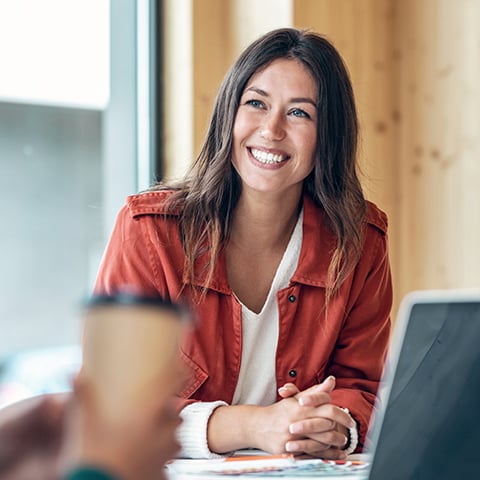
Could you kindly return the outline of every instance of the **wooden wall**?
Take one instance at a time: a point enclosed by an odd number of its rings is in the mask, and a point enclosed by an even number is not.
[[[397,258],[401,259],[397,266],[397,285],[401,292],[418,288],[446,288],[480,286],[480,28],[480,2],[476,0],[459,0],[452,2],[445,0],[404,1],[397,12],[398,19],[397,48],[400,55],[398,73],[400,84],[398,96],[402,120],[396,145],[399,154],[398,197],[400,206],[397,221],[399,225]]]
[[[259,35],[275,27],[291,25],[312,29],[326,35],[342,54],[350,71],[357,99],[362,131],[361,156],[362,178],[367,196],[387,212],[390,220],[390,246],[395,292],[395,311],[400,299],[408,292],[415,289],[480,287],[480,77],[480,1],[476,0],[291,0],[165,0],[166,15],[165,38],[167,117],[166,151],[168,162],[167,176],[173,177],[181,175],[202,142],[217,87],[230,64],[242,48]]]

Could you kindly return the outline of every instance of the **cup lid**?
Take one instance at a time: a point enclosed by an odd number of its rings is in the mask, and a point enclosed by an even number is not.
[[[188,318],[190,315],[189,309],[184,305],[164,298],[159,295],[145,295],[124,291],[120,291],[112,294],[98,293],[94,293],[83,302],[83,307],[87,309],[97,307],[120,305],[131,306],[138,305],[170,310],[178,314],[179,316]]]

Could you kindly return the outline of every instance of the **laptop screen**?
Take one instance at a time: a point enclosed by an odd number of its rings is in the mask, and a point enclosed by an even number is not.
[[[427,295],[424,299],[419,295],[410,300],[404,314],[407,318],[402,337],[394,336],[398,352],[391,365],[387,366],[386,379],[391,388],[379,427],[374,426],[373,442],[376,444],[370,479],[423,479],[480,478],[480,460],[478,456],[480,423],[480,299],[464,299],[431,298]]]

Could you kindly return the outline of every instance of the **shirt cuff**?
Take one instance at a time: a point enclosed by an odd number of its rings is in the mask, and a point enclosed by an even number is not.
[[[181,410],[180,415],[182,422],[176,431],[177,439],[181,447],[180,457],[185,458],[205,458],[209,459],[218,458],[222,458],[227,455],[222,455],[211,452],[208,446],[207,435],[207,427],[209,419],[214,410],[219,407],[229,405],[223,401],[216,401],[214,402],[196,402],[188,405]]]
[[[79,466],[73,470],[68,473],[64,478],[64,480],[114,480],[118,478],[111,474],[99,468],[87,466]]]
[[[353,453],[357,447],[358,443],[358,431],[357,427],[356,422],[352,416],[347,408],[342,408],[350,417],[355,422],[355,426],[351,428],[349,428],[349,438],[347,444],[344,449],[343,449],[346,454],[349,455]]]

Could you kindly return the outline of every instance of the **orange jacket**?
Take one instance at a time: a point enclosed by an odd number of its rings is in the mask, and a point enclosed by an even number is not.
[[[375,205],[368,203],[367,224],[363,253],[359,262],[330,303],[327,319],[324,312],[325,288],[330,255],[335,244],[335,238],[327,227],[323,213],[306,194],[304,200],[303,242],[297,268],[288,287],[277,293],[279,313],[279,333],[276,357],[276,378],[278,387],[292,381],[302,390],[322,381],[331,374],[337,378],[337,387],[331,395],[333,403],[348,409],[359,425],[359,448],[363,444],[382,370],[389,339],[392,290],[387,244],[387,217]],[[227,280],[225,258],[221,255],[216,265],[214,278],[203,301],[194,303],[190,288],[184,288],[184,256],[174,215],[165,218],[161,200],[170,192],[146,192],[128,197],[126,205],[120,211],[101,265],[95,287],[95,292],[112,293],[126,287],[147,294],[159,294],[168,299],[191,303],[197,321],[195,330],[182,347],[181,354],[191,376],[180,396],[189,401],[232,401],[240,369],[242,342],[241,306],[232,293]],[[195,279],[195,286],[203,287],[205,280],[201,275]],[[261,365],[253,374],[261,374]]]

